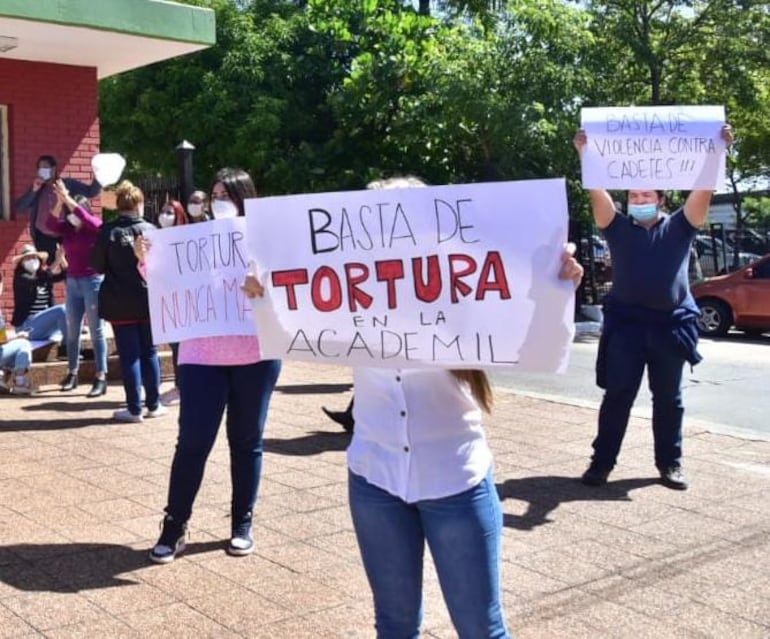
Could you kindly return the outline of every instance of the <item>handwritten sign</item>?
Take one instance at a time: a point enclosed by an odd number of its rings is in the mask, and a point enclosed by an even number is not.
[[[462,368],[503,366],[533,371],[564,371],[573,330],[573,284],[557,280],[568,222],[565,183],[563,179],[299,195],[248,200],[246,204],[248,251],[256,256],[257,274],[267,290],[264,298],[253,300],[263,356],[336,364],[399,367],[440,366]]]
[[[153,340],[155,344],[172,343],[192,338],[228,335],[256,335],[250,302],[240,289],[249,264],[245,236],[245,219],[241,217],[173,227],[146,233],[151,245],[147,260],[147,278]]]
[[[714,189],[723,184],[725,177],[725,144],[721,137],[721,129],[725,122],[724,106],[658,106],[654,107],[625,107],[583,108],[581,114],[581,126],[586,131],[588,143],[581,157],[583,186],[587,188],[630,189]]]

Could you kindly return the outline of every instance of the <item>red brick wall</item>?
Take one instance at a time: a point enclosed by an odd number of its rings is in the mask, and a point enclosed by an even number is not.
[[[98,91],[96,70],[92,68],[0,59],[0,104],[8,106],[9,160],[11,188],[11,204],[28,189],[35,174],[37,157],[44,154],[52,155],[57,159],[59,174],[89,182],[93,179],[89,160],[99,149]],[[0,220],[0,262],[4,278],[4,292],[1,300],[6,318],[10,317],[13,304],[11,258],[24,243],[30,242],[27,215],[18,215],[13,210],[11,222]],[[57,298],[63,301],[63,286],[57,290]]]

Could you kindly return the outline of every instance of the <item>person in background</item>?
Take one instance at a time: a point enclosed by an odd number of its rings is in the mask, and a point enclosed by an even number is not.
[[[166,228],[178,225],[182,225],[187,223],[187,220],[184,209],[179,201],[175,200],[168,200],[163,205],[158,215],[158,226],[161,228]]]
[[[67,263],[63,250],[59,245],[56,250],[56,256],[48,269],[45,265],[49,260],[46,251],[40,251],[31,245],[24,245],[20,253],[13,257],[12,261],[15,266],[13,283],[14,293],[14,309],[12,320],[17,332],[26,334],[30,341],[58,341],[67,335],[67,324],[64,304],[55,305],[54,300],[54,284],[65,279]],[[60,356],[67,349],[60,347]]]
[[[169,228],[174,226],[187,224],[188,222],[185,212],[180,202],[175,200],[169,200],[163,206],[158,216],[158,223],[161,228]],[[161,395],[161,403],[166,406],[175,405],[179,400],[178,381],[178,343],[171,343],[170,346],[172,353],[172,357],[174,384],[172,388]]]
[[[707,220],[713,190],[692,190],[682,208],[669,215],[663,213],[664,193],[656,190],[628,190],[628,216],[619,215],[609,192],[592,188],[589,193],[594,221],[608,242],[613,261],[612,287],[603,304],[603,324],[596,362],[597,385],[605,390],[599,413],[597,434],[592,445],[594,452],[589,466],[582,476],[583,484],[594,487],[604,485],[615,465],[627,427],[631,410],[646,367],[653,401],[652,426],[654,441],[654,460],[663,485],[671,489],[686,490],[689,486],[682,467],[683,409],[681,382],[685,362],[695,365],[702,359],[697,350],[698,333],[696,323],[700,311],[691,294],[688,281],[688,269],[692,244],[698,230]],[[579,130],[573,143],[581,156],[588,142],[586,132]],[[720,133],[728,148],[732,141],[732,129],[726,124]]]
[[[51,260],[55,257],[57,244],[56,236],[52,236],[46,222],[57,202],[54,184],[58,178],[57,163],[55,158],[51,155],[42,155],[37,159],[36,168],[36,174],[29,188],[15,203],[15,207],[18,212],[29,215],[29,229],[34,245],[38,250],[46,252]],[[101,192],[102,186],[95,178],[89,185],[72,178],[66,178],[61,178],[67,190],[73,197],[79,195],[89,199],[96,197]]]
[[[355,428],[348,451],[349,503],[358,544],[374,600],[377,637],[419,637],[422,618],[422,591],[425,543],[429,546],[452,622],[459,637],[509,638],[502,607],[501,577],[502,553],[502,510],[494,481],[492,456],[482,425],[482,414],[492,409],[492,390],[486,374],[482,370],[394,369],[360,367],[354,368]],[[565,251],[558,277],[579,285],[584,268]],[[371,188],[401,188],[423,185],[412,177],[378,181]],[[248,275],[243,287],[249,297],[263,296],[264,289],[254,275]]]
[[[263,457],[263,435],[270,399],[281,369],[281,360],[262,360],[259,341],[254,334],[189,339],[181,342],[179,348],[179,379],[180,401],[179,434],[171,469],[167,502],[160,538],[149,553],[150,561],[161,564],[169,563],[184,549],[188,521],[203,477],[205,466],[226,409],[226,425],[230,454],[232,486],[230,539],[226,549],[227,553],[234,556],[248,555],[255,549],[252,530],[253,512],[258,493]],[[245,171],[226,167],[218,172],[211,187],[210,198],[214,220],[244,216],[244,200],[257,195],[252,179]],[[137,247],[140,258],[151,248],[145,239]]]
[[[17,394],[29,394],[33,391],[30,379],[29,372],[32,360],[32,346],[24,333],[9,334],[5,319],[0,308],[0,390]],[[3,289],[3,275],[0,271],[0,297],[2,297]]]
[[[143,219],[144,196],[141,190],[129,181],[124,179],[115,189],[118,217],[115,221],[103,224],[91,257],[94,271],[105,274],[99,293],[98,306],[100,316],[112,324],[115,341],[120,361],[127,408],[115,411],[113,417],[119,422],[142,422],[145,416],[152,419],[168,413],[167,409],[161,405],[159,396],[160,368],[157,350],[153,343],[150,326],[149,304],[146,281],[140,271],[134,249],[135,240],[155,227]],[[140,393],[143,386],[144,392],[144,411]]]
[[[92,213],[87,199],[80,195],[72,197],[63,180],[56,180],[54,187],[57,197],[57,204],[46,223],[49,230],[62,238],[62,245],[68,261],[65,308],[67,321],[67,348],[69,371],[61,386],[61,391],[70,391],[77,388],[81,343],[81,332],[84,315],[88,316],[88,324],[94,351],[95,378],[87,397],[92,398],[106,394],[107,348],[103,319],[99,316],[98,297],[103,277],[92,268],[90,260],[102,223],[102,219]]]
[[[206,221],[210,219],[208,212],[208,199],[205,191],[197,190],[192,193],[188,199],[187,208],[188,220],[190,223],[194,223]]]

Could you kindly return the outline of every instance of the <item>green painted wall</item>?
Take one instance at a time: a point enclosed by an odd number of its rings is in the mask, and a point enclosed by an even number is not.
[[[0,5],[0,16],[125,33],[135,35],[211,45],[215,44],[215,15],[213,10],[158,0],[1,0]]]

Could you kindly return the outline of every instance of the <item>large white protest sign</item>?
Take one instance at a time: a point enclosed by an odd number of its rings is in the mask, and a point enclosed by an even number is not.
[[[256,335],[250,302],[240,289],[249,264],[245,235],[245,219],[240,217],[172,227],[147,233],[151,245],[147,258],[147,278],[153,340],[155,344],[172,343],[191,338],[230,335]]]
[[[721,130],[725,122],[725,111],[723,106],[657,106],[653,107],[619,107],[583,108],[581,114],[581,126],[587,134],[587,145],[581,156],[583,186],[587,188],[628,189],[715,189],[725,182],[725,143],[721,137]]]
[[[248,252],[256,256],[257,274],[266,289],[265,296],[254,300],[255,320],[259,327],[260,343],[264,356],[338,364],[395,367],[437,366],[462,368],[504,366],[533,371],[564,371],[573,332],[573,285],[557,279],[567,233],[568,214],[564,179],[315,194],[251,199],[246,202]]]

